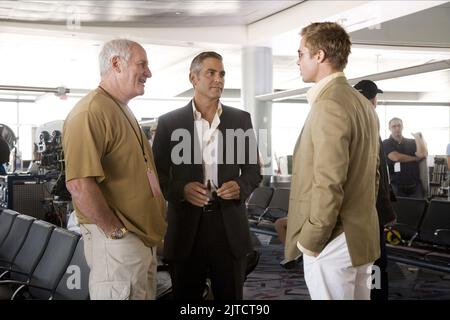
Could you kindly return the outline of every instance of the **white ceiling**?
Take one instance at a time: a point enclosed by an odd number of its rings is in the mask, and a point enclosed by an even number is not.
[[[66,24],[68,20],[78,19],[86,26],[107,26],[113,25],[123,27],[183,27],[245,25],[252,23],[297,4],[303,1],[260,1],[256,0],[248,1],[236,1],[232,0],[212,1],[199,0],[183,1],[58,1],[25,1],[0,1],[0,20],[23,22]]]
[[[381,1],[0,1],[0,85],[10,85],[52,87],[63,86],[73,89],[90,89],[96,86],[99,80],[97,62],[98,51],[103,41],[116,37],[128,37],[143,43],[147,51],[153,76],[148,87],[145,97],[173,97],[191,89],[187,76],[190,61],[199,51],[212,49],[222,54],[227,72],[226,87],[236,89],[241,87],[242,68],[241,61],[241,48],[245,45],[268,45],[273,49],[274,90],[294,89],[305,86],[300,79],[296,59],[299,40],[298,31],[309,22],[324,20],[338,20],[347,27],[355,44],[346,71],[349,78],[407,67],[432,61],[450,59],[450,6],[448,1],[407,1]],[[386,91],[423,92],[439,92],[441,98],[450,100],[450,73],[448,70],[417,77],[411,83],[402,79],[380,81],[379,85]]]

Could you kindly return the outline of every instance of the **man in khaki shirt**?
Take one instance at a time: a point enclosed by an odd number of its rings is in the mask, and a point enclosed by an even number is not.
[[[149,144],[127,104],[133,98],[144,93],[146,80],[151,77],[145,50],[137,43],[123,39],[109,41],[105,44],[99,56],[101,79],[99,87],[80,100],[67,117],[63,132],[63,144],[65,156],[67,188],[71,193],[84,241],[85,257],[90,268],[89,289],[91,299],[154,299],[156,292],[156,246],[163,238],[166,230],[165,215],[165,203],[159,188],[152,152]]]
[[[311,109],[295,148],[294,153],[285,254],[287,259],[295,259],[302,251],[303,255],[305,280],[312,299],[369,299],[371,266],[380,255],[377,211],[375,206],[378,178],[378,119],[369,101],[350,86],[342,72],[346,65],[351,45],[349,37],[345,30],[336,23],[325,22],[311,24],[302,30],[298,64],[304,82],[317,84],[308,91],[307,96]]]

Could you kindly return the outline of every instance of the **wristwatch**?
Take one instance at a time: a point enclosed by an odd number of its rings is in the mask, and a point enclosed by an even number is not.
[[[109,236],[110,239],[114,239],[114,240],[118,239],[122,239],[123,237],[128,231],[125,227],[121,227],[123,228],[117,228],[113,230]]]

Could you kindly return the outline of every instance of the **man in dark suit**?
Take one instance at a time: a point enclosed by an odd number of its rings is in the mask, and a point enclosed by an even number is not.
[[[222,105],[219,100],[223,91],[225,74],[221,56],[214,52],[203,52],[196,56],[191,63],[189,79],[194,89],[194,98],[184,107],[168,113],[159,118],[153,148],[156,165],[164,195],[168,203],[168,229],[164,243],[164,257],[169,262],[175,299],[201,299],[205,286],[206,278],[210,278],[214,298],[218,300],[242,299],[247,254],[252,250],[248,223],[245,211],[245,200],[257,186],[261,179],[256,142],[249,113]]]
[[[396,221],[396,216],[394,208],[391,202],[391,199],[395,201],[395,196],[389,183],[389,176],[382,142],[380,137],[379,139],[380,146],[379,153],[380,162],[379,165],[380,178],[376,203],[376,207],[379,219],[380,229],[380,257],[374,262],[374,266],[378,267],[380,276],[379,287],[375,285],[371,291],[371,300],[388,300],[388,284],[387,259],[386,246],[384,236],[384,227]],[[379,89],[375,83],[370,80],[362,80],[353,87],[356,89],[370,101],[375,109],[377,105],[377,93],[383,93],[383,91]]]

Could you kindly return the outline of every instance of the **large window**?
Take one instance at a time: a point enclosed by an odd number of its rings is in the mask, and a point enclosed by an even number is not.
[[[18,140],[17,144],[18,148],[22,154],[22,159],[31,161],[34,148],[34,143],[37,139],[36,135],[40,135],[39,127],[50,122],[57,120],[64,120],[70,111],[82,97],[70,97],[66,99],[61,99],[49,93],[38,99],[35,103],[15,102],[0,102],[0,106],[2,110],[2,115],[0,123],[5,124],[13,130]],[[190,100],[190,98],[183,99],[147,100],[137,98],[130,101],[129,105],[135,116],[139,120],[146,118],[156,118],[168,112],[186,105]],[[237,99],[228,100],[224,99],[222,103],[238,108],[242,108],[240,103]]]
[[[421,132],[427,144],[429,155],[443,155],[446,151],[446,147],[449,142],[450,132],[449,126],[450,122],[450,108],[443,106],[432,106],[378,105],[377,112],[380,122],[380,136],[384,139],[388,138],[390,134],[388,124],[389,120],[395,117],[402,119],[404,127],[403,132],[403,136],[407,138],[413,138],[410,132]]]
[[[137,99],[131,100],[129,105],[135,116],[138,120],[146,118],[155,118],[173,110],[183,107],[192,99],[190,98],[183,99],[167,99],[163,100],[151,99],[153,100]],[[236,99],[229,100],[225,99],[222,99],[221,102],[226,105],[234,107],[240,109],[242,109],[240,101]]]
[[[408,138],[412,138],[411,132],[421,131],[427,143],[430,155],[445,155],[446,147],[450,140],[450,107],[440,106],[405,106],[380,104],[376,109],[380,122],[380,136],[384,139],[388,138],[390,134],[387,122],[394,117],[402,118],[404,125],[403,135]],[[23,159],[31,159],[36,132],[33,128],[37,128],[46,123],[56,120],[64,120],[70,111],[80,98],[70,98],[63,100],[49,94],[35,103],[0,102],[2,113],[1,123],[5,124],[11,128],[19,139],[18,144]],[[272,110],[272,154],[277,157],[291,155],[310,108],[308,104],[302,103],[278,103],[274,102]],[[183,106],[188,102],[189,98],[181,100],[176,99],[160,100],[149,100],[135,99],[130,102],[130,106],[137,119],[158,117],[170,111]],[[224,100],[222,103],[240,108],[240,102],[234,100],[228,101]]]
[[[12,129],[18,138],[17,143],[18,148],[22,155],[22,159],[27,160],[32,159],[33,154],[36,131],[38,127],[48,122],[56,120],[64,120],[68,113],[79,98],[70,98],[66,100],[62,100],[54,96],[50,95],[37,100],[36,103],[17,102],[19,103],[0,102],[2,110],[2,117],[1,121]]]
[[[429,155],[443,155],[446,151],[446,147],[450,140],[450,107],[442,106],[418,106],[392,105],[380,104],[376,110],[379,117],[380,125],[380,135],[382,139],[388,138],[390,134],[388,123],[393,117],[397,117],[403,120],[404,127],[403,136],[407,138],[413,138],[411,132],[421,131],[428,147]],[[287,155],[292,155],[296,142],[310,109],[309,105],[301,103],[273,103],[272,118],[272,150],[274,158]]]
[[[272,106],[272,157],[274,161],[278,158],[293,154],[294,148],[310,109],[309,104],[297,103],[278,103],[274,102]],[[276,162],[274,163],[274,170],[278,170]]]
[[[293,154],[294,147],[299,135],[310,109],[309,104],[295,103],[273,103],[272,112],[272,153],[278,157]]]

